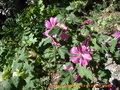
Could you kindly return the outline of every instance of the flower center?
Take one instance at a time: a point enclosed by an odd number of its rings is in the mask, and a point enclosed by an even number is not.
[[[82,53],[80,51],[78,54],[79,58],[83,57],[82,56]]]

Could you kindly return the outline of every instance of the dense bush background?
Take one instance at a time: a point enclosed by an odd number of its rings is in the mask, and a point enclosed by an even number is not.
[[[0,81],[2,86],[1,89],[8,90],[33,90],[31,89],[40,90],[48,89],[52,87],[51,85],[56,83],[61,84],[89,84],[92,80],[92,74],[98,80],[91,83],[96,83],[96,82],[103,83],[108,83],[110,76],[110,71],[105,70],[105,63],[107,62],[107,58],[105,56],[106,53],[111,55],[113,59],[116,63],[120,63],[119,61],[120,57],[118,48],[117,44],[118,40],[111,37],[115,31],[119,31],[120,20],[120,16],[119,12],[120,8],[120,1],[118,0],[60,0],[11,0],[5,1],[7,0],[2,0],[0,3],[0,61]],[[87,72],[83,73],[80,71],[80,67],[74,64],[69,61],[69,51],[72,46],[77,45],[86,39],[86,36],[79,35],[80,33],[84,33],[91,37],[91,41],[89,43],[90,47],[94,49],[96,53],[92,53],[93,59],[88,67],[83,67],[81,70],[85,70]],[[66,41],[59,40],[62,45],[61,47],[57,47],[51,44],[51,39],[44,36],[43,33],[46,29],[45,28],[44,21],[49,19],[52,15],[52,17],[57,17],[59,22],[61,22],[69,28],[67,34],[71,37]],[[66,71],[62,69],[62,65],[67,63],[76,67],[76,71]],[[80,82],[74,82],[74,78],[72,74],[74,72],[78,73],[82,73],[80,77],[85,78]],[[83,29],[81,27],[82,23],[87,20],[93,20],[94,24],[85,25]],[[53,79],[58,73],[64,76],[58,80],[54,81]],[[87,69],[90,67],[94,68],[94,72]],[[66,90],[70,89],[69,87],[64,89]],[[80,89],[74,87],[75,90]],[[88,90],[92,88],[84,88]],[[108,40],[109,37],[113,39]],[[105,44],[98,43],[100,42]]]

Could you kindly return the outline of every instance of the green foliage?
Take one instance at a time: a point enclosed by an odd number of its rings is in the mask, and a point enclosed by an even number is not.
[[[56,35],[60,36],[60,35],[62,32],[60,28],[56,26],[55,28],[54,26],[52,30],[50,30],[49,35]]]
[[[19,13],[13,18],[7,18],[2,26],[2,30],[0,32],[0,36],[4,36],[0,40],[0,81],[3,85],[2,89],[5,90],[33,90],[31,89],[39,90],[43,90],[47,89],[49,85],[53,82],[53,84],[56,80],[58,85],[69,85],[73,84],[78,85],[85,84],[89,84],[93,81],[93,77],[103,79],[99,82],[106,82],[109,80],[110,74],[108,75],[108,71],[106,70],[104,64],[108,61],[104,54],[108,53],[111,54],[114,61],[119,61],[120,56],[117,44],[118,44],[118,39],[113,36],[114,31],[111,25],[119,27],[119,22],[120,18],[119,17],[119,13],[117,17],[113,17],[111,14],[105,18],[101,18],[99,14],[103,13],[100,11],[105,8],[104,4],[97,4],[93,6],[100,6],[93,10],[89,12],[91,13],[86,13],[85,8],[89,0],[74,0],[76,1],[71,0],[71,2],[65,0],[61,1],[41,0],[34,0],[29,2],[29,7],[25,8],[23,12]],[[92,60],[87,62],[90,64],[86,65],[80,66],[80,62],[77,64],[71,62],[70,57],[78,54],[71,54],[70,49],[74,46],[79,46],[85,44],[94,50],[93,53],[91,50],[90,55],[92,56]],[[45,31],[45,23],[44,21],[49,19],[49,17],[57,17],[57,21],[66,26],[67,26],[68,30],[64,31],[62,27],[55,26],[51,28],[49,33],[50,36],[57,35],[57,38],[47,37],[43,34]],[[57,90],[62,89],[66,90],[71,89],[75,90],[78,89],[84,89],[80,87],[62,87],[60,88],[56,88]],[[69,65],[73,66],[74,70],[67,70],[63,69],[63,65]],[[70,37],[66,40],[61,40],[61,34],[64,33]],[[56,46],[50,43],[54,40],[58,41],[62,46]],[[80,81],[75,81],[76,77],[76,73],[80,75],[81,79]],[[61,77],[54,80],[57,74],[61,75]],[[85,20],[93,20],[93,24],[89,22]],[[104,29],[107,33],[103,33],[100,29]],[[82,55],[82,53],[78,53],[80,58]],[[85,89],[90,90],[91,88],[85,87]],[[114,30],[118,30],[118,28]],[[90,51],[85,51],[88,52]]]
[[[92,80],[93,78],[92,72],[85,67],[87,66],[82,66],[84,67],[79,67],[77,68],[79,73],[81,76],[81,77],[85,77],[84,76],[89,79]]]
[[[25,83],[24,79],[20,77],[11,77],[10,79],[6,79],[3,83],[3,90],[5,90],[18,89],[18,90],[22,89]]]
[[[60,47],[58,50],[58,52],[61,58],[64,59],[65,59],[65,54],[68,54],[68,50],[64,47]]]

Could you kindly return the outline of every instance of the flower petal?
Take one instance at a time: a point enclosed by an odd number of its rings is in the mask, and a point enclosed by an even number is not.
[[[53,38],[57,38],[57,35],[52,35]]]
[[[88,52],[94,52],[94,49],[90,49],[89,47]]]
[[[84,53],[86,54],[82,54],[83,58],[88,60],[92,60],[92,58],[90,54],[88,53]]]
[[[78,63],[79,59],[79,57],[77,56],[70,56],[70,61],[71,61],[76,64]]]
[[[52,44],[56,46],[60,46],[62,45],[54,40],[52,40],[51,44]]]
[[[84,52],[87,50],[87,46],[83,45],[81,47],[81,51]]]
[[[120,37],[120,31],[115,31],[113,35],[115,38],[119,39]]]
[[[70,37],[64,33],[63,32],[60,36],[63,40],[68,39]]]
[[[57,23],[56,26],[60,26],[60,23]]]
[[[73,46],[70,51],[70,53],[77,54],[79,53],[77,47]]]
[[[49,21],[47,20],[45,20],[45,26],[47,29],[51,29],[52,27]]]
[[[64,24],[60,24],[60,26],[63,30],[65,33],[68,29]]]
[[[50,31],[51,30],[46,30],[43,34],[44,35],[51,38],[52,37],[48,34]]]
[[[50,22],[52,26],[55,26],[56,24],[57,18],[50,17]]]
[[[88,65],[88,63],[86,59],[82,58],[80,58],[79,63],[80,61],[80,66]]]
[[[73,70],[74,69],[72,65],[68,65],[67,67],[67,65],[63,65],[63,69],[66,70]]]
[[[84,53],[86,51],[87,47],[84,45],[80,46],[78,46],[78,51],[82,53]]]

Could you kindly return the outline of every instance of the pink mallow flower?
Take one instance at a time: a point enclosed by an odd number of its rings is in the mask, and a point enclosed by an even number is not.
[[[61,28],[62,30],[62,34],[60,36],[62,40],[65,40],[69,38],[69,36],[64,33],[69,29],[65,26],[65,25],[57,22],[57,18],[55,17],[56,18],[50,17],[50,21],[46,20],[45,21],[45,27],[49,30],[47,30],[42,34],[50,38],[57,38],[59,36],[55,35],[49,35],[50,30],[55,26],[57,26]],[[60,44],[58,43],[57,42],[53,40],[51,43],[57,46],[61,46],[57,44]]]
[[[46,20],[45,21],[45,27],[49,30],[46,30],[43,34],[48,37],[51,37],[56,38],[57,36],[58,35],[54,35],[50,36],[48,33],[50,32],[50,28],[51,29],[55,26],[57,26],[61,28],[62,28],[62,32],[64,33],[61,33],[65,35],[64,36],[62,35],[61,37],[64,41],[64,39],[68,39],[70,37],[68,36],[63,32],[65,32],[69,29],[63,24],[59,23],[57,23],[57,18],[55,17],[56,18],[50,17],[50,21]]]
[[[80,63],[80,66],[87,65],[88,65],[88,61],[91,60],[92,60],[92,55],[91,57],[90,52],[94,51],[87,46],[83,45],[82,46],[78,46],[78,47],[75,46],[71,48],[70,53],[72,54],[76,54],[72,56],[70,56],[70,61],[71,61],[76,64],[79,63]]]
[[[66,70],[73,70],[74,69],[72,65],[68,65],[67,67],[67,65],[63,65],[63,69]]]
[[[54,35],[50,36],[48,33],[50,32],[50,28],[51,29],[55,26],[60,26],[60,23],[57,23],[57,18],[55,17],[56,18],[50,17],[50,21],[46,20],[45,21],[45,27],[49,30],[47,30],[42,34],[48,37],[51,37],[56,38],[57,36],[58,35]]]
[[[115,31],[113,35],[115,38],[120,39],[120,31]]]
[[[60,26],[60,23],[57,23],[57,18],[55,17],[56,18],[50,17],[50,21],[46,20],[45,21],[45,27],[48,29],[50,29],[55,26]]]

